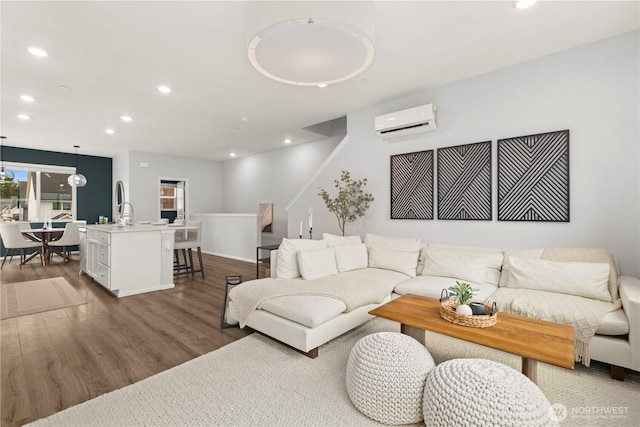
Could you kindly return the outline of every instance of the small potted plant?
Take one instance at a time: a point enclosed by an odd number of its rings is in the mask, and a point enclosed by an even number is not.
[[[456,285],[448,288],[449,294],[453,300],[458,302],[459,304],[456,308],[456,312],[460,314],[469,315],[474,314],[469,304],[469,303],[473,297],[474,292],[478,292],[478,289],[473,289],[470,284],[463,282],[456,281]]]

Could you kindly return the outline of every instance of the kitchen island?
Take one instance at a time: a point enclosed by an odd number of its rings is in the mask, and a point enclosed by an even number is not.
[[[165,225],[145,225],[123,226],[107,224],[109,225],[86,225],[80,227],[80,274],[85,273],[116,296],[121,297],[159,290],[174,288],[173,277],[173,256],[175,228]]]

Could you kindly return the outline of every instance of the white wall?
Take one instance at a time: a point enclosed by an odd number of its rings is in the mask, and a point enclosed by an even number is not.
[[[317,194],[317,187],[329,188],[342,170],[349,170],[355,178],[369,178],[368,188],[376,199],[368,214],[358,222],[347,225],[347,234],[373,233],[404,236],[419,236],[424,242],[463,244],[508,248],[559,246],[601,247],[609,250],[618,258],[623,274],[640,275],[640,166],[639,31],[620,36],[431,90],[425,90],[348,114],[348,142],[289,212],[290,220],[305,217],[308,205],[314,207],[314,237],[320,237],[322,231],[339,234],[337,223]],[[484,141],[493,140],[493,221],[390,220],[390,155]],[[496,139],[570,129],[570,223],[497,222]],[[437,103],[439,130],[394,142],[385,142],[376,137],[373,128],[374,116],[429,102]]]
[[[281,238],[287,236],[287,216],[285,208],[300,189],[311,178],[318,168],[334,149],[340,141],[346,132],[346,121],[335,121],[334,136],[314,142],[293,146],[256,155],[228,161],[224,163],[224,212],[231,213],[258,213],[259,203],[274,203],[274,218],[273,233],[262,233],[262,244],[267,245],[280,242]]]
[[[202,221],[202,229],[201,250],[205,253],[256,263],[256,247],[261,246],[260,217],[258,213],[247,214],[221,213],[196,213],[190,218]]]
[[[158,220],[160,215],[159,208],[159,177],[166,178],[186,179],[188,183],[187,215],[192,213],[213,212],[222,212],[222,163],[214,161],[162,155],[153,153],[130,151],[129,156],[129,190],[127,194],[127,201],[133,204],[136,221],[145,220]],[[148,167],[140,167],[140,162],[148,163]]]

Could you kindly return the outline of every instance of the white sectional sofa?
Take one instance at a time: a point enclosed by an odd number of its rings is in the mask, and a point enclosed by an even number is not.
[[[587,348],[589,359],[612,364],[612,376],[622,379],[624,368],[640,371],[640,280],[634,277],[620,276],[614,258],[603,249],[559,248],[509,250],[420,243],[419,239],[389,237],[367,234],[363,244],[358,236],[342,237],[325,234],[322,240],[284,240],[279,249],[271,253],[271,278],[248,281],[230,291],[228,322],[239,321],[241,327],[246,326],[272,337],[313,357],[317,356],[319,346],[372,318],[369,311],[394,297],[409,293],[438,298],[443,289],[463,280],[477,289],[474,300],[480,302],[517,295],[518,304],[506,304],[509,311],[519,308],[529,295],[549,297],[567,305],[586,306],[595,305],[601,318]],[[571,317],[554,313],[550,320],[559,321]]]

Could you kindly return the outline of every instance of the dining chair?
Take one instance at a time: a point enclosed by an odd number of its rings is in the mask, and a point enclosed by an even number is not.
[[[29,229],[30,227],[24,227],[23,223],[9,222],[9,223],[0,223],[0,235],[3,244],[6,249],[4,257],[0,269],[2,269],[6,260],[9,255],[10,251],[18,249],[20,252],[20,268],[29,261],[39,254],[42,258],[41,247],[41,243],[28,240],[22,234],[22,229]],[[25,249],[37,248],[38,250],[27,257]],[[12,253],[9,263],[11,262],[13,255]]]
[[[79,240],[80,238],[78,229],[80,225],[86,225],[86,220],[82,220],[78,221],[74,221],[66,224],[64,231],[61,237],[57,240],[48,242],[48,246],[55,248],[62,248],[61,253],[65,255],[64,258],[65,261],[70,261],[71,257],[71,247],[79,245]]]
[[[200,271],[204,280],[204,269],[202,260],[201,249],[202,220],[187,220],[184,224],[188,227],[194,227],[194,230],[186,230],[186,234],[181,231],[177,230],[175,234],[174,252],[175,256],[174,269],[174,275],[189,274],[193,275]],[[196,248],[199,264],[199,269],[195,270],[192,249]],[[183,255],[184,263],[180,263],[180,252]]]

